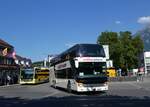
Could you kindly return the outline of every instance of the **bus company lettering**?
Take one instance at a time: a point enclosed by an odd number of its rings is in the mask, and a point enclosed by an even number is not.
[[[61,63],[57,65],[56,65],[55,69],[58,70],[69,68],[70,68],[70,62],[68,61]]]
[[[97,58],[85,57],[83,59],[82,57],[80,61],[85,62],[99,62],[103,61],[103,59]]]

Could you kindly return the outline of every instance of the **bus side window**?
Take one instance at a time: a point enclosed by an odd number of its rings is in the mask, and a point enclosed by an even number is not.
[[[66,57],[66,59],[70,59],[70,54],[67,54]]]
[[[75,50],[70,53],[70,57],[73,58],[76,56],[76,51]]]

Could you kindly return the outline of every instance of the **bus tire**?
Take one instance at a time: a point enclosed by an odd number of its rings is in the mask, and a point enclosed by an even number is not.
[[[52,87],[56,88],[56,80],[53,80],[52,83]]]
[[[68,81],[67,88],[68,93],[71,93],[72,92],[71,87],[71,83],[72,82]]]

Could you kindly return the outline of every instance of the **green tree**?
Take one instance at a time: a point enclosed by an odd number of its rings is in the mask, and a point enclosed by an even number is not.
[[[118,34],[119,33],[114,32],[110,32],[106,31],[107,32],[102,32],[100,36],[98,37],[97,42],[99,44],[105,45],[109,45],[109,49],[110,59],[112,59],[115,66],[115,67],[119,68],[119,62],[117,61],[121,61],[118,59],[121,57],[117,57],[115,56],[120,56],[120,55],[122,48],[122,44],[121,46],[118,37],[119,39]]]
[[[138,65],[139,60],[138,62],[139,59],[136,58],[138,57],[139,58],[141,53],[143,53],[144,45],[144,44],[143,40],[142,40],[140,35],[137,35],[133,38],[132,43],[132,44],[135,50],[134,49],[135,53],[134,55],[136,56],[134,56],[135,60],[135,64],[134,67],[137,67]]]
[[[143,48],[144,48],[142,39],[141,39],[139,35],[137,35],[134,37],[133,37],[131,32],[127,31],[123,32],[116,33],[118,32],[111,32],[105,31],[107,32],[102,32],[101,35],[98,36],[97,43],[100,44],[105,45],[109,45],[110,59],[114,60],[113,61],[113,63],[116,68],[129,69],[133,68],[138,66],[138,57],[141,52],[143,52]]]
[[[125,32],[120,32],[119,35],[120,33],[119,39],[121,43],[123,48],[122,51],[121,55],[122,59],[121,57],[122,61],[120,62],[122,62],[120,66],[123,70],[126,75],[127,73],[127,69],[131,69],[135,63],[134,64],[135,58],[134,60],[135,55],[134,57],[135,53],[134,55],[135,51],[134,53],[134,47],[132,45],[132,37],[131,32],[127,31]]]

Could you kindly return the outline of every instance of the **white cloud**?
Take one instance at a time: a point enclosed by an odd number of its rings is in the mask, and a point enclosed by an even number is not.
[[[116,24],[121,24],[121,21],[115,21]]]
[[[137,22],[141,24],[148,25],[150,25],[150,16],[142,16],[144,17],[140,17]]]

